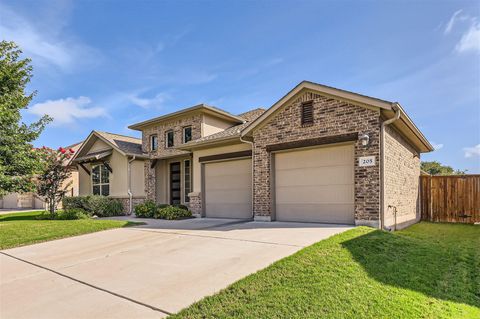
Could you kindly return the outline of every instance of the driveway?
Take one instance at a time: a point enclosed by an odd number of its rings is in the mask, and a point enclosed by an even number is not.
[[[19,318],[162,318],[226,287],[230,284],[269,265],[274,262],[318,241],[351,228],[350,226],[276,222],[269,223],[219,219],[191,219],[179,221],[149,221],[149,225],[111,230],[1,251],[0,256],[0,315],[2,319]]]

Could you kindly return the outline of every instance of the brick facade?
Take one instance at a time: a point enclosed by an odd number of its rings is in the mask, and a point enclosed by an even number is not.
[[[199,192],[193,192],[188,194],[190,200],[189,204],[189,208],[192,213],[195,217],[201,217],[202,215],[202,204],[201,193]]]
[[[357,224],[378,225],[380,209],[380,174],[379,164],[380,146],[379,142],[380,130],[380,111],[351,104],[331,98],[326,97],[310,92],[305,92],[283,107],[264,125],[253,132],[254,146],[253,154],[254,172],[254,188],[253,192],[254,212],[255,216],[271,216],[272,208],[270,177],[271,154],[265,149],[268,145],[305,139],[325,137],[350,133],[369,134],[370,142],[368,146],[362,146],[359,140],[355,141],[355,163],[354,167],[355,183],[354,189],[355,193],[355,219]],[[307,126],[301,124],[301,102],[313,100],[314,123]],[[377,165],[369,167],[358,167],[358,157],[375,155]]]
[[[420,217],[419,212],[419,197],[420,157],[418,151],[414,149],[410,143],[395,129],[391,125],[385,127],[385,155],[384,178],[385,182],[384,197],[385,227],[396,229],[400,229],[418,221]]]
[[[153,161],[158,158],[162,158],[172,156],[189,154],[189,152],[170,148],[166,148],[166,132],[172,130],[174,133],[174,145],[179,145],[183,143],[183,127],[192,126],[192,139],[197,139],[201,137],[202,113],[197,113],[188,116],[184,116],[173,119],[169,121],[154,124],[142,130],[142,151],[150,155],[150,160],[145,161],[145,189],[147,199],[154,200],[156,199],[156,180],[155,167],[152,166]],[[153,135],[157,135],[158,139],[158,149],[155,151],[150,151],[150,137]]]

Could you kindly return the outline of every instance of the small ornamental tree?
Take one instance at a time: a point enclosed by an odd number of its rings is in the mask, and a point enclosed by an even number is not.
[[[58,204],[65,196],[71,183],[65,184],[65,182],[71,175],[71,169],[67,164],[69,159],[73,156],[74,150],[61,148],[54,150],[50,148],[44,147],[37,150],[39,158],[41,159],[41,169],[36,178],[37,190],[38,195],[44,197],[49,211],[53,219],[56,215],[56,209]]]

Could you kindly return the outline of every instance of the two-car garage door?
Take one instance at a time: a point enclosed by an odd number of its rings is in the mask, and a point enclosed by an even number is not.
[[[252,183],[251,158],[247,159],[240,159],[208,163],[204,164],[205,210],[206,217],[221,218],[252,218]]]
[[[275,208],[276,220],[283,221],[318,222],[354,224],[354,145],[343,145],[341,146],[316,148],[276,153],[274,161],[275,171]]]

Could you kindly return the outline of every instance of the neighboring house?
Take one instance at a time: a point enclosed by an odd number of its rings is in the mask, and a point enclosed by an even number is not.
[[[263,221],[270,220],[351,224],[390,228],[401,228],[419,220],[418,195],[420,168],[420,153],[432,151],[432,147],[399,104],[305,81],[298,85],[267,110],[258,109],[238,115],[233,115],[220,109],[202,104],[132,125],[130,129],[142,131],[142,151],[149,157],[145,164],[145,185],[146,197],[160,203],[187,204],[197,217],[248,218]]]
[[[141,140],[137,138],[121,135],[98,131],[92,131],[83,143],[80,149],[74,155],[71,161],[78,166],[79,182],[79,195],[103,195],[118,199],[122,202],[125,212],[131,212],[134,203],[143,202],[145,198],[144,165],[145,154],[143,154]]]
[[[33,192],[28,192],[26,193],[11,193],[3,196],[0,200],[0,208],[7,209],[45,209],[45,203],[43,199],[39,196]],[[78,170],[76,169],[76,165],[72,165],[71,159],[64,164],[71,167],[71,174],[69,178],[62,183],[68,188],[66,196],[78,196],[79,185],[78,176]],[[69,149],[73,149],[76,153],[80,147],[82,143],[80,142],[66,147],[64,148]],[[58,208],[61,208],[61,203],[60,202]]]

